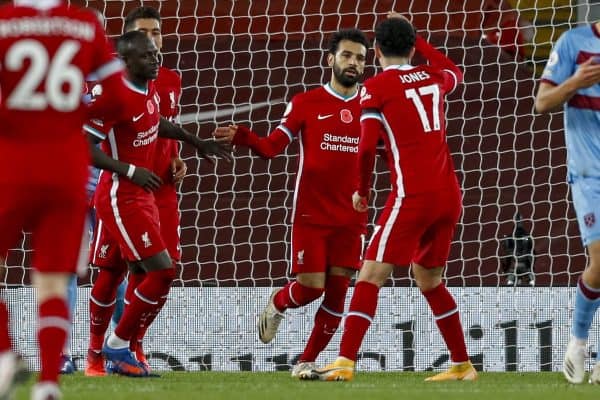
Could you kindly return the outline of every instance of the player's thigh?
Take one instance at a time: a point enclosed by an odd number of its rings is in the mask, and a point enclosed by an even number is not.
[[[121,252],[119,242],[110,232],[106,227],[102,219],[96,218],[95,226],[92,243],[90,251],[90,258],[89,263],[96,267],[114,271],[125,272],[127,269],[127,264]]]
[[[291,248],[292,264],[292,273],[296,274],[303,273],[323,273],[327,271],[326,242],[327,230],[321,227],[313,225],[295,222],[292,227],[292,244]]]
[[[452,241],[455,233],[456,225],[459,221],[462,208],[460,192],[452,190],[438,192],[428,208],[433,219],[427,226],[422,235],[413,259],[414,262],[425,268],[433,268],[445,266],[448,258]]]
[[[157,197],[156,202],[159,214],[160,226],[161,235],[166,246],[171,259],[177,262],[181,260],[180,233],[180,214],[179,212],[177,198],[173,199],[170,197],[163,199]]]
[[[133,262],[140,261],[151,257],[166,249],[160,233],[158,212],[155,204],[151,203],[128,203],[124,201],[111,207],[105,207],[105,205],[97,204],[97,214],[110,234],[118,241],[122,256],[128,261]]]
[[[88,259],[89,241],[87,219],[88,204],[84,188],[70,190],[59,194],[53,193],[40,194],[40,198],[46,199],[40,203],[44,205],[43,211],[39,212],[36,224],[31,227],[32,246],[34,250],[32,264],[40,272],[84,273]]]
[[[27,200],[22,189],[4,185],[0,185],[0,260],[4,260],[7,250],[15,246],[21,235],[24,228],[25,223],[30,216],[32,207]]]
[[[378,220],[364,257],[365,261],[369,260],[383,263],[387,263],[402,266],[408,266],[412,259],[415,251],[419,242],[420,237],[424,231],[424,223],[427,219],[424,209],[419,203],[418,199],[404,198],[398,200],[391,206],[386,206]]]
[[[342,226],[340,227],[332,227],[327,238],[327,246],[326,253],[328,266],[343,267],[349,269],[356,270],[360,269],[362,255],[364,247],[365,233],[364,228],[360,226]]]
[[[594,178],[576,178],[572,180],[571,187],[572,198],[583,243],[586,247],[592,242],[600,240],[600,221],[597,219],[600,218],[600,179]]]

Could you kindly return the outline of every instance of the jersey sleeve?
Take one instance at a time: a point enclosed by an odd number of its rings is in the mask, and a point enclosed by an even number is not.
[[[451,93],[461,82],[462,84],[464,78],[462,70],[450,59],[445,55],[435,48],[419,35],[417,35],[415,45],[416,51],[418,52],[429,61],[429,65],[441,71],[442,77],[442,88],[447,93]]]
[[[290,143],[301,132],[305,121],[302,103],[296,95],[287,105],[283,116],[280,123],[276,129],[280,130],[288,136]]]
[[[114,121],[109,120],[105,115],[103,118],[89,118],[86,122],[83,127],[84,131],[89,135],[93,136],[97,141],[101,141],[105,140],[108,135],[114,124]],[[95,84],[91,91],[91,97],[90,106],[93,106],[94,103],[105,96],[102,95],[103,87],[99,84]]]
[[[361,117],[361,135],[357,159],[357,193],[365,198],[369,192],[371,177],[373,169],[379,140],[384,121],[381,112],[383,100],[374,89],[371,80],[367,80],[362,88],[360,93]]]
[[[574,73],[575,61],[571,50],[570,39],[570,35],[567,33],[563,34],[559,39],[552,50],[544,70],[541,77],[541,81],[555,85],[560,85]]]
[[[116,57],[114,48],[111,42],[107,37],[104,30],[100,25],[98,21],[95,21],[95,28],[96,32],[95,36],[94,47],[95,54],[91,74],[85,79],[89,81],[96,81],[100,82],[114,75],[122,72],[123,68],[122,62]]]

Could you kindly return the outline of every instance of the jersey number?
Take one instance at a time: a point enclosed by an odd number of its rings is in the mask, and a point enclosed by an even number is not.
[[[424,132],[439,131],[440,129],[440,117],[439,108],[440,96],[439,87],[436,85],[429,85],[427,86],[419,87],[417,92],[414,88],[405,90],[406,98],[412,100],[422,123]],[[433,130],[426,111],[423,103],[420,97],[428,95],[432,95],[432,116]]]
[[[66,112],[76,110],[80,105],[83,87],[83,75],[79,68],[70,63],[81,46],[77,41],[69,40],[62,43],[51,60],[45,47],[38,41],[30,39],[25,39],[15,43],[7,52],[5,62],[6,70],[16,72],[20,71],[23,67],[25,60],[29,60],[29,67],[6,101],[8,108],[20,110],[43,110],[50,106],[59,111]],[[45,78],[44,90],[41,92],[37,89]]]

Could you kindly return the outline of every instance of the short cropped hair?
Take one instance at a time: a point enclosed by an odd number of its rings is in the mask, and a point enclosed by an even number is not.
[[[405,57],[409,56],[411,49],[414,47],[416,39],[416,32],[411,23],[404,19],[398,18],[388,18],[377,25],[375,31],[375,40],[382,52],[384,56],[393,57]]]
[[[139,47],[139,45],[148,40],[147,36],[145,33],[135,30],[133,31],[129,31],[125,33],[118,38],[116,43],[117,51],[120,57],[123,58],[127,57],[134,50]]]
[[[160,24],[161,20],[160,13],[155,8],[148,6],[142,6],[136,8],[129,12],[125,19],[124,24],[124,30],[128,31],[132,29],[136,20],[141,19],[156,19]]]
[[[346,40],[364,45],[367,50],[370,46],[370,42],[362,31],[357,29],[351,28],[353,29],[343,29],[339,31],[332,34],[329,40],[329,53],[336,55],[340,41]]]

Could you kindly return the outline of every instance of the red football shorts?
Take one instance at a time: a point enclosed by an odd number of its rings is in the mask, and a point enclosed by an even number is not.
[[[81,186],[76,189],[69,187],[58,187],[54,185],[0,185],[0,244],[0,258],[4,258],[8,250],[17,246],[23,230],[31,233],[31,241],[33,249],[32,266],[40,272],[83,273],[87,266],[88,248],[89,244],[87,222],[86,224],[88,202],[83,180]]]
[[[361,257],[364,246],[364,237],[365,229],[360,226],[353,227],[343,226],[323,226],[294,222],[292,229],[292,274],[326,272],[329,267],[345,267],[355,269],[359,269],[361,265]]]
[[[160,233],[158,210],[153,201],[138,201],[132,200],[106,201],[107,199],[96,199],[96,211],[98,219],[102,220],[103,226],[117,242],[122,256],[128,261],[134,262],[147,259],[166,249]]]
[[[89,263],[97,267],[126,272],[127,270],[127,264],[121,253],[118,240],[107,230],[103,221],[96,216],[96,221],[94,229],[93,240],[91,246]]]
[[[457,186],[448,190],[399,198],[393,197],[389,199],[380,217],[366,252],[364,259],[402,266],[407,266],[414,262],[426,268],[443,267],[447,261],[456,225],[460,217],[462,206],[462,198],[460,190]]]
[[[161,236],[166,246],[170,256],[173,261],[177,262],[181,260],[180,231],[180,217],[178,199],[175,186],[171,184],[163,184],[154,194],[156,203],[159,213],[160,226]]]

